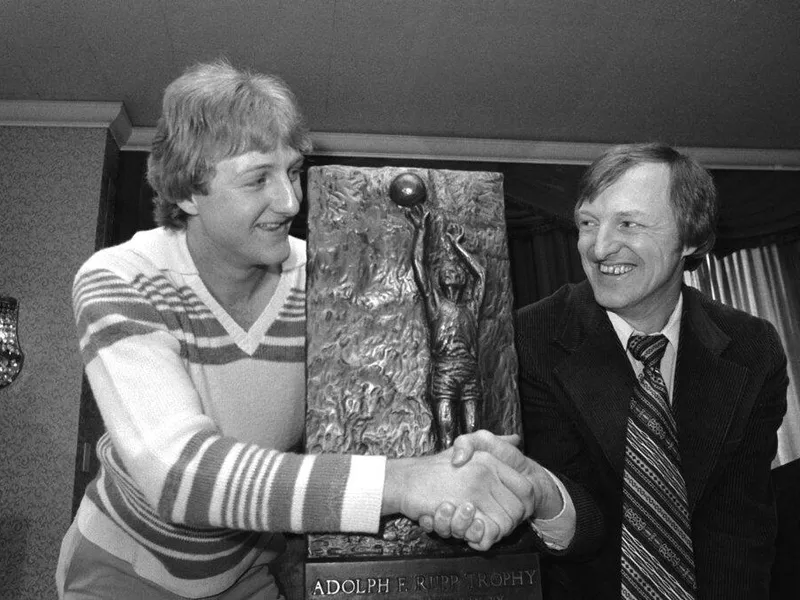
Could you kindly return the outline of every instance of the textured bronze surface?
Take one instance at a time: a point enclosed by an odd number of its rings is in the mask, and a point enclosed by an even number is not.
[[[444,264],[455,261],[473,283],[478,277],[456,250],[454,239],[484,275],[483,292],[477,316],[477,377],[483,393],[474,418],[476,426],[498,433],[521,432],[516,378],[517,360],[513,344],[512,304],[501,177],[498,173],[416,169],[327,166],[310,168],[308,183],[309,208],[308,265],[307,451],[370,454],[400,457],[428,454],[437,450],[435,399],[430,398],[433,367],[431,325],[423,293],[414,272],[415,211],[429,213],[427,244],[422,266],[434,282]],[[309,556],[399,556],[467,552],[466,546],[434,539],[406,519],[390,519],[378,536],[315,535],[309,537]],[[390,183],[399,175],[409,172],[420,176],[428,191],[424,203],[404,208],[389,198]]]

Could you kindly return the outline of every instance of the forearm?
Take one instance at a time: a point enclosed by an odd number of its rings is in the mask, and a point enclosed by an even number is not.
[[[307,455],[284,453],[233,442],[229,438],[194,440],[190,447],[197,450],[197,456],[186,456],[187,464],[194,462],[203,468],[174,468],[174,482],[168,479],[159,507],[162,514],[169,513],[171,520],[194,526],[211,525],[243,530],[308,532],[313,531],[344,532],[377,532],[385,461],[382,457],[353,456],[329,454]],[[185,497],[169,491],[191,484],[191,493]]]

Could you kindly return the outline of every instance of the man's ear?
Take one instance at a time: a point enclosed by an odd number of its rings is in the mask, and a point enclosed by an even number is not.
[[[198,214],[197,202],[194,195],[191,195],[189,199],[184,199],[177,202],[177,206],[186,213],[193,216]]]
[[[682,253],[682,257],[685,258],[693,254],[697,251],[698,247],[696,246],[684,246]]]

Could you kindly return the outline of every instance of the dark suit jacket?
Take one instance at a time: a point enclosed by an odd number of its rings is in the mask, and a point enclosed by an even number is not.
[[[796,600],[800,592],[800,457],[772,470],[772,478],[777,498],[778,533],[776,541],[776,558],[772,568],[771,577],[770,600]]]
[[[770,480],[770,467],[777,448],[776,432],[785,413],[787,384],[786,358],[775,328],[765,321],[710,300],[693,288],[684,287],[684,303],[672,403],[675,416],[691,520],[699,598],[719,600],[767,598],[776,532],[775,502]],[[545,598],[619,598],[622,489],[628,406],[635,382],[635,374],[604,310],[596,304],[589,284],[567,285],[549,297],[519,311],[515,330],[520,367],[520,389],[527,454],[562,478],[577,508],[576,535],[568,550],[543,556]]]

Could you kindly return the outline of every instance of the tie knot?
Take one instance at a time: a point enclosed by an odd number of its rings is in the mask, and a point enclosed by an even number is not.
[[[644,364],[645,368],[658,365],[665,352],[668,340],[663,334],[656,335],[631,335],[628,342],[628,349],[635,358]]]

